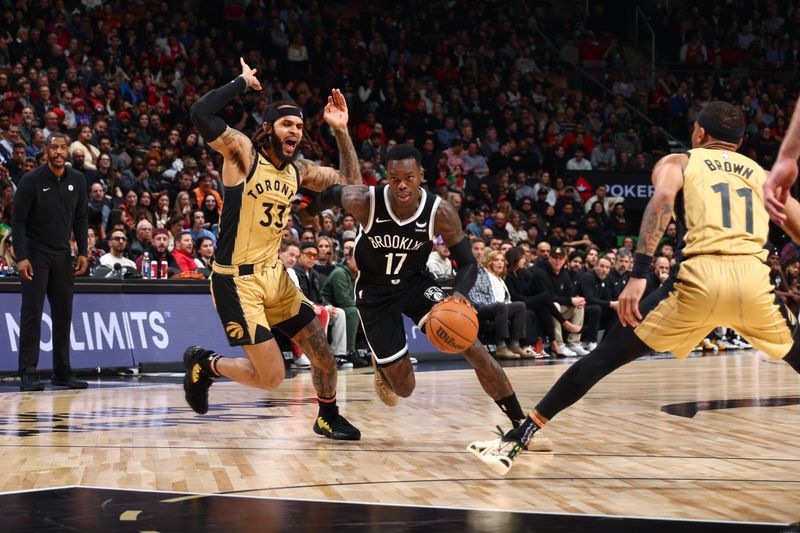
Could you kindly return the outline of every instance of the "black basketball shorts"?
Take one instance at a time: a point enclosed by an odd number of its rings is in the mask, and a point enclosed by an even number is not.
[[[382,285],[367,282],[359,278],[355,282],[355,300],[367,342],[375,355],[378,365],[386,366],[407,355],[408,349],[402,315],[406,315],[424,331],[423,320],[435,304],[444,299],[445,293],[428,272],[424,272],[405,280],[398,280]]]

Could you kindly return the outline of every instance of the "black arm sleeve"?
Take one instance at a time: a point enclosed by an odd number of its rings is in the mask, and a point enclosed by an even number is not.
[[[226,123],[215,115],[231,100],[246,89],[247,85],[245,79],[240,76],[221,87],[210,91],[191,106],[190,113],[191,120],[206,142],[212,142],[222,134],[227,127]]]
[[[473,255],[472,255],[470,242],[465,236],[456,245],[449,247],[452,259],[456,262],[457,268],[457,273],[454,282],[454,291],[466,296],[474,285],[477,279],[478,273],[478,266]]]
[[[335,184],[318,193],[314,191],[308,190],[304,196],[308,201],[307,212],[311,215],[316,215],[326,209],[333,207],[342,207],[341,198],[343,185]]]

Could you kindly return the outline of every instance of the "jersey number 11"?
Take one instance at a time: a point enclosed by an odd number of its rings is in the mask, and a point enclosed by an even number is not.
[[[724,181],[711,186],[713,192],[720,193],[721,197],[722,223],[723,227],[728,228],[732,228],[731,217],[730,192],[730,185]],[[753,233],[753,207],[752,190],[747,187],[734,190],[738,196],[744,198],[745,204],[745,231],[749,233]]]

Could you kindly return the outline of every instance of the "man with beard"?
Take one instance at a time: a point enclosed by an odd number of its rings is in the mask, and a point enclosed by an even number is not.
[[[51,308],[53,348],[53,385],[75,388],[86,388],[88,383],[76,379],[72,374],[69,358],[70,330],[74,276],[83,275],[87,269],[88,229],[86,180],[80,173],[66,166],[69,138],[66,134],[55,133],[48,138],[46,144],[47,163],[24,175],[14,198],[12,222],[15,248],[21,281],[21,293],[19,368],[22,391],[41,391],[45,385],[34,376],[38,365],[44,296],[47,295]],[[74,233],[78,249],[78,256],[74,268],[71,261],[70,234]]]
[[[222,181],[225,188],[225,200],[221,216],[221,228],[211,282],[215,305],[231,346],[242,346],[247,357],[225,357],[198,346],[189,347],[184,354],[185,371],[184,386],[186,400],[196,413],[205,414],[208,409],[208,390],[216,377],[223,376],[252,387],[275,389],[285,376],[283,357],[270,329],[277,329],[298,344],[311,360],[313,383],[317,393],[319,413],[312,427],[315,433],[337,440],[359,440],[360,432],[339,414],[336,399],[337,368],[332,349],[310,303],[291,280],[280,263],[279,254],[283,231],[291,215],[291,204],[299,186],[318,191],[337,183],[361,184],[357,155],[347,130],[348,110],[343,94],[334,88],[324,111],[324,119],[333,130],[340,153],[342,172],[295,158],[302,142],[314,149],[304,134],[304,111],[289,101],[276,101],[268,108],[262,125],[251,138],[225,124],[216,114],[247,88],[262,90],[254,71],[241,58],[242,74],[231,82],[206,94],[192,106],[190,115],[193,123],[208,144],[223,155]]]
[[[157,228],[153,230],[152,239],[152,243],[146,250],[149,254],[149,260],[157,262],[155,268],[151,268],[151,275],[153,279],[157,279],[166,278],[166,275],[162,276],[162,273],[166,273],[169,268],[177,269],[178,267],[174,256],[168,251],[169,241],[169,231],[163,228]],[[144,254],[141,254],[136,261],[136,268],[140,273]],[[167,268],[163,268],[163,263],[166,263]]]

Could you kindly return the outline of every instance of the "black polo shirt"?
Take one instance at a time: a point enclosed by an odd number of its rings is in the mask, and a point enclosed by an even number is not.
[[[12,221],[12,232],[17,260],[22,261],[30,258],[31,252],[58,254],[70,252],[70,235],[74,231],[79,255],[87,256],[88,234],[88,198],[86,182],[84,175],[67,165],[60,179],[54,175],[46,163],[22,176],[14,197]]]

